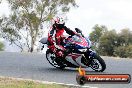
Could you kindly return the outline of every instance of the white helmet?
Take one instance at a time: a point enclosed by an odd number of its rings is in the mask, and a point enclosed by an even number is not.
[[[64,20],[63,19],[63,18],[56,17],[54,20],[55,23],[60,24],[65,24]]]

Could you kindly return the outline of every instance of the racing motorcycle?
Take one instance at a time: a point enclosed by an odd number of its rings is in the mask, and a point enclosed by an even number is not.
[[[90,67],[95,71],[99,72],[103,72],[106,68],[106,65],[104,61],[96,52],[91,49],[91,45],[92,46],[90,39],[89,41],[89,38],[84,37],[84,35],[83,35],[81,30],[79,29],[75,30],[75,32],[79,35],[68,36],[70,37],[65,38],[63,42],[65,43],[63,45],[66,49],[66,53],[67,53],[65,57],[65,59],[63,59],[63,61],[57,58],[55,53],[54,52],[49,49],[51,48],[47,48],[46,54],[46,58],[51,65],[55,67],[60,69],[64,69],[65,67],[69,67],[76,68],[82,66],[80,67],[86,68]],[[38,42],[41,42],[43,44],[42,49],[44,48],[44,44],[50,45],[47,39],[48,38],[43,38]],[[61,62],[61,66],[60,64]]]

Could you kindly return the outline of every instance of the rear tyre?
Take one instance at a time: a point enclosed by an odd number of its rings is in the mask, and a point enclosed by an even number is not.
[[[104,61],[99,55],[96,54],[92,57],[90,66],[94,71],[98,72],[102,72],[106,69],[106,65]]]
[[[52,51],[48,49],[46,52],[46,58],[51,65],[59,69],[64,69],[65,67],[65,65],[61,64],[61,61],[57,58],[56,57],[56,56]]]

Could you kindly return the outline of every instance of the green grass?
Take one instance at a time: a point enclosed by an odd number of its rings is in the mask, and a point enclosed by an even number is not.
[[[23,80],[17,80],[9,78],[6,78],[0,77],[0,88],[68,88],[70,87],[61,85],[53,84],[43,84],[38,82]]]

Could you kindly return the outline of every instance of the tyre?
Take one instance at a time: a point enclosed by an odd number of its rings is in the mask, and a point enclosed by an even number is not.
[[[106,69],[106,65],[104,61],[99,55],[95,54],[94,55],[93,57],[92,57],[90,66],[93,70],[98,72],[102,72]]]
[[[60,64],[60,63],[59,59],[57,59],[55,54],[51,51],[48,49],[46,52],[46,58],[51,65],[55,67],[60,69],[64,69],[66,67],[64,65]]]

